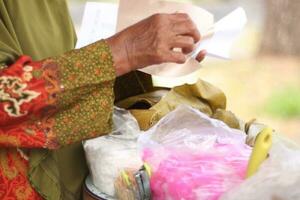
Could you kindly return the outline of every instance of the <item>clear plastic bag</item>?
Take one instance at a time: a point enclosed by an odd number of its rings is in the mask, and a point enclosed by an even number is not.
[[[199,111],[186,106],[179,106],[176,110],[170,113],[158,122],[157,124],[144,134],[139,137],[139,147],[142,152],[143,160],[151,166],[153,173],[151,179],[151,185],[152,195],[154,200],[176,200],[187,199],[216,200],[224,193],[240,184],[244,179],[248,162],[251,152],[251,148],[245,144],[245,134],[238,130],[230,128],[222,122],[218,120],[212,119]]]
[[[137,140],[140,133],[139,125],[134,117],[126,110],[115,107],[114,111],[113,116],[114,127],[112,132],[108,135],[85,141],[83,145],[85,152],[93,183],[100,191],[107,194],[111,196],[115,195],[114,183],[120,172],[122,170],[126,168],[134,168],[138,169],[142,165],[142,161],[137,147]]]
[[[268,157],[260,167],[258,171],[251,177],[246,180],[240,185],[234,189],[230,191],[221,198],[223,200],[256,200],[260,199],[265,200],[300,200],[300,192],[299,188],[300,182],[300,151],[299,147],[295,144],[282,138],[280,138],[278,134],[273,134],[273,144]]]

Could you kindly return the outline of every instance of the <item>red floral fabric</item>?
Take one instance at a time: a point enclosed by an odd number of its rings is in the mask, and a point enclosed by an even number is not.
[[[16,199],[24,199],[37,200],[41,199],[40,195],[33,190],[27,178],[28,162],[26,155],[22,151],[11,147],[20,147],[37,148],[44,147],[47,140],[45,134],[31,123],[34,118],[37,118],[42,108],[44,108],[47,104],[47,97],[48,95],[45,89],[45,81],[42,79],[38,79],[32,76],[33,70],[41,68],[41,63],[35,62],[34,64],[28,56],[23,56],[18,61],[8,68],[1,71],[0,76],[0,148],[0,199],[5,199],[9,200]]]
[[[34,62],[27,56],[20,57],[15,63],[10,66],[0,70],[0,199],[10,200],[14,199],[35,200],[42,198],[32,187],[27,177],[29,165],[28,160],[30,156],[30,149],[35,148],[39,148],[56,149],[62,146],[108,133],[111,129],[113,104],[114,97],[113,92],[113,86],[115,78],[115,72],[113,65],[112,56],[109,47],[105,41],[100,41],[82,49],[70,51],[60,56],[46,59],[42,61]]]

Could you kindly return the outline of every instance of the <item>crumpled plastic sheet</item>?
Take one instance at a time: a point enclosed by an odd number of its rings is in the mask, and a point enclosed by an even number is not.
[[[170,113],[162,119],[157,124],[144,134],[139,137],[139,145],[143,155],[143,160],[149,164],[152,168],[153,173],[151,179],[151,189],[154,200],[178,200],[187,199],[192,200],[196,199],[207,200],[217,200],[226,192],[239,185],[245,178],[249,158],[252,150],[249,146],[245,144],[245,134],[238,130],[230,128],[222,122],[218,120],[212,119],[199,111],[186,106],[179,106],[176,110]]]
[[[248,200],[299,200],[300,198],[300,151],[299,146],[281,137],[277,134],[273,134],[273,144],[268,157],[260,167],[258,171],[251,177],[247,179],[240,185],[223,196],[221,200],[241,200],[239,199]]]
[[[84,148],[93,183],[99,191],[111,196],[115,196],[115,191],[114,184],[115,180],[119,175],[120,171],[126,168],[133,168],[138,169],[143,163],[141,159],[140,154],[138,150],[137,141],[138,137],[141,132],[138,124],[135,118],[126,110],[115,107],[114,110],[113,117],[114,127],[112,132],[108,135],[85,141],[83,146]]]

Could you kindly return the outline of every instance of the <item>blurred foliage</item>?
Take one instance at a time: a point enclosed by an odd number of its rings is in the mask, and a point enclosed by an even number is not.
[[[266,101],[265,111],[273,116],[277,117],[286,118],[299,117],[300,115],[300,90],[298,87],[294,86],[289,86],[278,90],[274,91],[272,95],[268,98],[267,103]]]

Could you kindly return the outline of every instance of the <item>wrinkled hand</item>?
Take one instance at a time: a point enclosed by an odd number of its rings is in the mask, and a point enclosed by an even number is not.
[[[160,64],[165,62],[184,63],[186,60],[186,55],[194,50],[196,44],[201,38],[196,26],[187,14],[181,13],[176,13],[172,14],[156,14],[137,23],[129,27],[115,35],[107,39],[108,44],[110,45],[114,60],[117,75],[122,75],[136,69],[155,64]],[[204,59],[205,51],[201,51],[197,57],[198,62]],[[173,49],[179,49],[182,51],[175,50]]]

